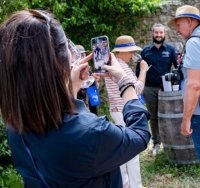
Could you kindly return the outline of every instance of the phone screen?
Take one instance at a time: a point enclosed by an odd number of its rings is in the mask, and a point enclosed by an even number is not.
[[[107,72],[101,67],[105,64],[108,65],[110,65],[109,54],[110,50],[109,49],[109,44],[108,37],[106,36],[100,36],[91,39],[91,43],[93,55],[94,68],[94,72],[101,73]]]

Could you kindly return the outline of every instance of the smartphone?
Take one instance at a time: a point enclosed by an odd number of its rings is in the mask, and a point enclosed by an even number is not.
[[[102,70],[102,66],[106,64],[106,65],[110,65],[110,58],[109,54],[110,52],[109,45],[109,41],[107,36],[98,36],[100,37],[95,37],[91,39],[91,45],[93,56],[94,68],[94,72],[99,73],[104,73],[107,71],[103,69]]]

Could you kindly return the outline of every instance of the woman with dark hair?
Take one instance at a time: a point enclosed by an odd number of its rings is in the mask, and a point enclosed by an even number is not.
[[[143,107],[138,100],[133,85],[121,67],[112,53],[111,58],[112,66],[104,66],[104,69],[108,71],[111,78],[118,83],[122,98],[126,104],[123,113],[127,127],[117,126],[108,121],[105,117],[98,117],[94,114],[88,112],[83,102],[76,99],[77,92],[80,88],[82,80],[87,78],[88,64],[86,63],[92,56],[91,54],[80,61],[78,66],[71,66],[72,58],[72,51],[70,51],[70,41],[66,37],[64,32],[61,26],[54,16],[44,11],[34,10],[23,10],[15,13],[0,26],[0,107],[2,116],[7,128],[7,137],[17,171],[22,175],[24,181],[25,187],[32,188],[38,188],[42,187],[47,188],[104,188],[109,187],[114,188],[118,188],[122,187],[121,176],[119,166],[132,158],[146,148],[150,138],[150,134],[148,130],[148,122],[149,114]]]

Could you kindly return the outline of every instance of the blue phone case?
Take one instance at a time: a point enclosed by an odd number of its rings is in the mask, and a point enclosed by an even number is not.
[[[93,85],[88,88],[87,89],[87,93],[90,105],[92,106],[96,106],[100,105],[100,99],[98,91],[98,89],[95,83]]]

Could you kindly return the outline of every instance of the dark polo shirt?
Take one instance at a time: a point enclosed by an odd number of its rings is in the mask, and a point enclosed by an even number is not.
[[[161,76],[165,74],[170,72],[172,64],[175,66],[173,67],[177,67],[177,56],[174,47],[166,43],[163,43],[163,44],[159,49],[155,47],[155,46],[153,43],[144,47],[141,53],[142,58],[147,62],[150,67],[151,64],[151,66],[147,73],[146,77],[146,81],[145,86],[155,87],[159,87],[162,85],[162,81]],[[139,73],[139,65],[137,65],[136,70],[136,74],[138,77]]]

